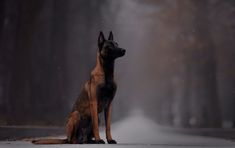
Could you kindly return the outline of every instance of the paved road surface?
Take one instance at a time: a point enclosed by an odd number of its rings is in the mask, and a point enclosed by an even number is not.
[[[136,113],[129,117],[118,123],[113,124],[113,138],[119,143],[116,145],[111,145],[107,144],[103,145],[73,145],[69,144],[59,145],[34,145],[30,143],[30,141],[23,140],[11,141],[0,141],[0,148],[26,148],[33,147],[37,148],[46,147],[50,148],[54,147],[63,148],[67,147],[70,148],[94,148],[98,147],[103,148],[117,147],[123,148],[121,147],[132,148],[170,148],[181,147],[185,148],[189,147],[196,148],[202,147],[203,148],[212,148],[235,147],[235,140],[233,140],[234,136],[235,136],[235,132],[229,130],[225,131],[223,130],[203,129],[191,131],[187,130],[180,133],[173,130],[160,127],[153,122],[149,119],[145,118],[141,113]],[[101,132],[101,137],[105,138],[104,132]],[[30,136],[30,132],[25,135]],[[63,139],[63,136],[58,137]]]

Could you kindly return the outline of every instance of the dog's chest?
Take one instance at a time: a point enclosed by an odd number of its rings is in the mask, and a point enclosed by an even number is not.
[[[99,110],[103,110],[113,98],[115,94],[116,90],[116,84],[114,82],[110,82],[108,83],[104,83],[99,85],[97,89],[98,105]]]

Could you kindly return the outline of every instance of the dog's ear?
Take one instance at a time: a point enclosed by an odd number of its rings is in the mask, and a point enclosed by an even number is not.
[[[102,31],[101,30],[98,38],[98,44],[99,48],[102,48],[102,46],[105,41],[106,40]]]
[[[113,42],[113,34],[111,30],[109,34],[108,40],[112,40]]]

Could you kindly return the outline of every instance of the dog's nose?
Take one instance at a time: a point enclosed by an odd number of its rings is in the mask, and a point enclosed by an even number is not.
[[[125,51],[127,50],[123,49],[120,51],[124,54],[127,52]]]

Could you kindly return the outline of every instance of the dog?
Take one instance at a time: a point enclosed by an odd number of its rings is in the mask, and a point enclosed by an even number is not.
[[[88,144],[92,143],[97,144],[105,144],[104,140],[100,139],[98,123],[99,125],[98,113],[104,112],[105,119],[106,135],[107,142],[110,144],[116,144],[117,142],[112,138],[111,133],[111,104],[116,92],[117,86],[114,80],[114,64],[116,59],[125,55],[126,50],[119,47],[117,43],[113,39],[113,35],[112,31],[110,31],[108,39],[106,40],[102,31],[101,31],[98,38],[98,49],[95,68],[92,70],[90,78],[85,84],[82,90],[75,103],[67,121],[66,129],[67,139],[49,139],[33,140],[32,143],[37,144]]]

